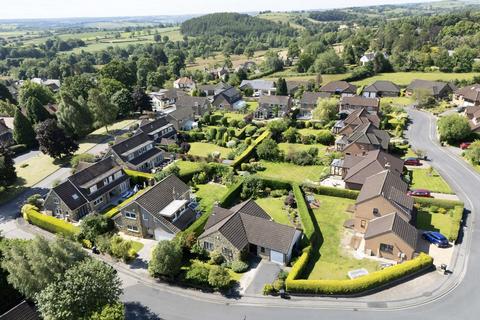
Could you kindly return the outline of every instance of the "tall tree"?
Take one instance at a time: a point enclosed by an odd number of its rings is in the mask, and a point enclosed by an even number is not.
[[[0,100],[9,101],[10,103],[14,103],[14,99],[8,88],[2,83],[0,83]]]
[[[35,97],[44,105],[55,102],[54,96],[52,91],[47,87],[37,83],[29,81],[25,81],[22,85],[19,91],[18,97],[18,101],[20,106],[25,106],[29,98],[33,96]]]
[[[319,99],[317,106],[313,111],[313,117],[314,119],[322,121],[323,123],[327,123],[330,121],[335,119],[337,115],[338,111],[338,99],[332,98],[328,98],[330,99]]]
[[[277,86],[276,95],[279,95],[284,96],[288,95],[288,90],[286,81],[284,78],[280,77],[277,82]]]
[[[7,147],[0,143],[0,186],[5,186],[12,185],[15,181],[17,177],[14,164],[13,155],[11,151]]]
[[[100,70],[100,74],[105,78],[115,79],[123,84],[127,87],[131,87],[135,84],[136,80],[135,72],[132,69],[130,65],[123,61],[119,60],[113,60],[107,64]]]
[[[148,267],[149,273],[153,276],[166,276],[172,278],[179,273],[182,263],[183,253],[181,247],[175,243],[171,241],[163,240],[158,243],[155,247],[152,253],[152,258],[150,262]]]
[[[118,116],[123,118],[131,114],[134,110],[133,111],[134,104],[131,93],[126,89],[120,89],[122,90],[116,92],[111,98],[111,102],[117,106],[118,110]]]
[[[87,319],[95,313],[102,312],[104,307],[118,303],[120,295],[122,294],[121,281],[113,268],[101,261],[92,259],[87,259],[66,270],[60,281],[52,282],[36,296],[37,304],[40,312],[45,319],[62,319],[66,320]]]
[[[38,124],[36,128],[36,137],[39,143],[40,149],[43,153],[47,154],[53,158],[62,158],[66,156],[71,156],[78,148],[78,144],[70,137],[66,135],[63,129],[59,128],[56,121],[53,119],[49,119],[45,121]]]
[[[76,138],[81,138],[87,135],[92,129],[92,124],[93,122],[91,114],[86,102],[82,96],[80,96],[76,99],[68,93],[61,93],[61,100],[56,114],[60,127],[64,129],[68,135],[78,137]]]
[[[93,117],[95,127],[100,127],[104,125],[108,133],[108,125],[112,124],[116,120],[118,113],[118,107],[107,98],[100,90],[96,89],[91,89],[89,92],[88,102],[87,103],[90,111]]]
[[[27,101],[25,107],[27,115],[27,116],[31,122],[35,124],[44,121],[49,118],[51,117],[47,110],[44,107],[40,100],[38,99],[34,96],[30,96]]]
[[[74,75],[70,77],[65,78],[62,84],[60,91],[61,95],[66,94],[76,99],[81,96],[86,100],[88,97],[88,91],[96,86],[92,76],[88,74],[81,74],[79,75]]]
[[[135,111],[142,113],[144,111],[151,111],[152,109],[151,100],[150,98],[141,87],[138,86],[134,88],[132,95],[133,103]]]
[[[14,123],[13,137],[17,144],[25,144],[29,148],[37,146],[37,142],[35,139],[35,133],[32,124],[28,119],[21,111],[20,109],[16,109],[14,117]]]
[[[82,248],[78,244],[62,238],[58,238],[54,241],[49,241],[40,237],[38,237],[28,242],[12,242],[4,251],[4,258],[2,262],[2,268],[8,272],[8,282],[29,299],[33,299],[37,293],[44,289],[49,284],[58,280],[58,276],[61,275],[75,264],[85,258],[85,254]]]
[[[115,93],[125,88],[125,87],[122,83],[117,80],[108,78],[101,78],[99,82],[99,88],[102,93],[107,97],[111,98]]]

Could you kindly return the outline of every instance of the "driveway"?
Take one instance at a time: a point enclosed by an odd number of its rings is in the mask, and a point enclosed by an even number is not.
[[[263,293],[263,289],[264,285],[268,283],[272,283],[276,278],[281,269],[279,265],[275,263],[263,260],[262,260],[255,269],[254,275],[245,291],[245,295],[258,295]]]

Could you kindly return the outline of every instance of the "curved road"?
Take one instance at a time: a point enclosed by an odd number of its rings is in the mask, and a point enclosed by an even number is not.
[[[480,243],[480,233],[475,223],[475,211],[480,210],[480,175],[460,158],[439,145],[436,135],[436,120],[432,115],[409,108],[408,110],[412,123],[407,133],[409,140],[413,147],[425,151],[432,164],[441,174],[465,204],[466,210],[464,233],[460,243],[456,249],[451,268],[453,272],[450,276],[441,276],[442,280],[425,290],[430,290],[420,294],[412,293],[413,297],[399,300],[382,299],[382,293],[369,297],[353,299],[319,298],[294,298],[290,301],[270,298],[243,298],[238,300],[203,294],[177,288],[148,283],[134,277],[131,272],[119,270],[125,285],[123,300],[127,302],[128,318],[157,319],[181,319],[325,319],[368,319],[384,317],[401,320],[410,319],[478,319],[480,312],[480,277],[475,269],[480,265],[480,252],[473,244]],[[144,306],[134,304],[138,301]],[[421,278],[414,280],[422,282]]]

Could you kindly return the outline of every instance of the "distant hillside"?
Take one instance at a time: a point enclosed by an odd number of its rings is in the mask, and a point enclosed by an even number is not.
[[[294,35],[295,31],[293,28],[263,19],[256,18],[246,14],[230,13],[214,13],[191,19],[182,23],[181,30],[182,34],[189,36],[200,36],[217,35],[238,37],[249,36],[259,36],[267,34],[273,34]]]

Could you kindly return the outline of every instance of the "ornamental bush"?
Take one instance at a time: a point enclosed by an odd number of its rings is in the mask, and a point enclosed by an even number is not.
[[[191,266],[191,267],[187,272],[185,276],[185,279],[192,282],[193,283],[199,285],[208,285],[208,282],[210,270],[204,265],[200,263],[196,263]]]
[[[237,273],[242,273],[247,271],[249,267],[250,266],[246,263],[240,260],[236,260],[231,263],[231,267],[232,271],[236,272]]]
[[[232,280],[230,275],[227,269],[219,266],[212,266],[209,272],[208,281],[208,282],[213,288],[218,289],[224,289],[230,286]]]

